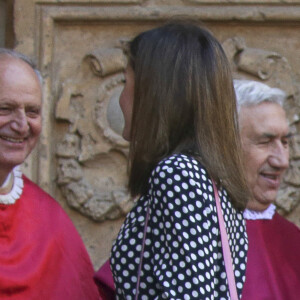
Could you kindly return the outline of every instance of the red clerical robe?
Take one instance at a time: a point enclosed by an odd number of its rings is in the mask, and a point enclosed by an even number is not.
[[[16,203],[11,205],[0,204],[0,299],[21,300],[89,300],[99,299],[97,288],[93,281],[93,269],[90,259],[83,243],[72,222],[57,202],[27,178],[23,176],[24,184],[23,193]]]
[[[282,217],[276,212],[271,220],[247,220],[247,229],[249,245],[245,284],[243,289],[242,300],[300,300],[300,229],[293,224]]]

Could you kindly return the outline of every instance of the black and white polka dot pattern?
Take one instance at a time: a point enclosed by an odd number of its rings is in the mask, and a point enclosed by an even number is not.
[[[141,197],[127,217],[112,248],[111,263],[117,294],[117,299],[133,300],[136,290],[136,286],[147,206],[150,201],[150,216],[148,224],[139,290],[139,298],[144,300],[151,299],[214,299],[221,300],[230,299],[225,268],[223,259],[217,214],[212,184],[205,170],[198,161],[186,155],[178,154],[161,161],[152,173],[149,183],[149,189],[147,194]],[[219,192],[226,227],[229,237],[229,243],[231,250],[238,293],[240,298],[245,278],[246,259],[248,244],[242,213],[236,211],[229,202],[225,189]]]

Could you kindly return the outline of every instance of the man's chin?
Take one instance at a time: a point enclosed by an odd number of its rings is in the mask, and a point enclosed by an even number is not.
[[[14,157],[10,159],[1,159],[0,162],[0,166],[4,168],[11,168],[11,169],[18,165],[22,164],[26,158],[26,156],[17,156],[15,157]]]
[[[269,206],[275,202],[277,193],[276,192],[275,196],[262,198],[257,198],[253,199],[248,202],[247,207],[248,209],[258,211],[262,211],[266,210]]]

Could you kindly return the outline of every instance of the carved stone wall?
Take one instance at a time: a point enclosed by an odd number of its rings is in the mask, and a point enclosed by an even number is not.
[[[300,46],[300,1],[260,0],[233,1],[223,0],[63,0],[30,0],[26,1],[16,0],[14,9],[16,42],[17,49],[36,59],[44,78],[43,130],[38,148],[23,166],[25,172],[43,188],[56,198],[71,217],[84,240],[96,268],[108,257],[109,250],[123,220],[124,214],[131,209],[132,203],[126,189],[126,168],[128,145],[121,137],[123,119],[117,102],[122,88],[123,70],[127,62],[120,49],[123,42],[143,30],[150,28],[175,16],[182,16],[204,22],[222,43],[232,65],[235,78],[248,78],[262,81],[272,86],[280,87],[288,93],[289,99],[286,106],[292,130],[295,134],[291,146],[291,166],[285,177],[277,202],[280,211],[300,226],[300,206],[299,202],[300,172],[299,100],[300,82],[300,57],[298,53]]]
[[[6,16],[6,6],[4,0],[0,0],[0,47],[4,47],[5,43],[5,34]]]

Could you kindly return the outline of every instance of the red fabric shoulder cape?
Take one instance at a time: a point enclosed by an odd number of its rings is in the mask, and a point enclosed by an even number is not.
[[[98,287],[98,288],[100,295],[100,300],[114,300],[115,298],[115,290],[113,278],[112,273],[110,267],[110,262],[111,261],[107,260],[94,275],[94,279]]]
[[[0,299],[27,300],[68,300],[99,299],[97,288],[93,281],[93,268],[89,256],[81,239],[70,219],[56,201],[31,181],[23,175],[24,187],[21,197],[12,205],[6,205],[0,204]]]
[[[300,229],[290,222],[285,219],[276,212],[272,220],[246,220],[249,244],[248,259],[246,273],[246,279],[241,300],[300,300]]]

